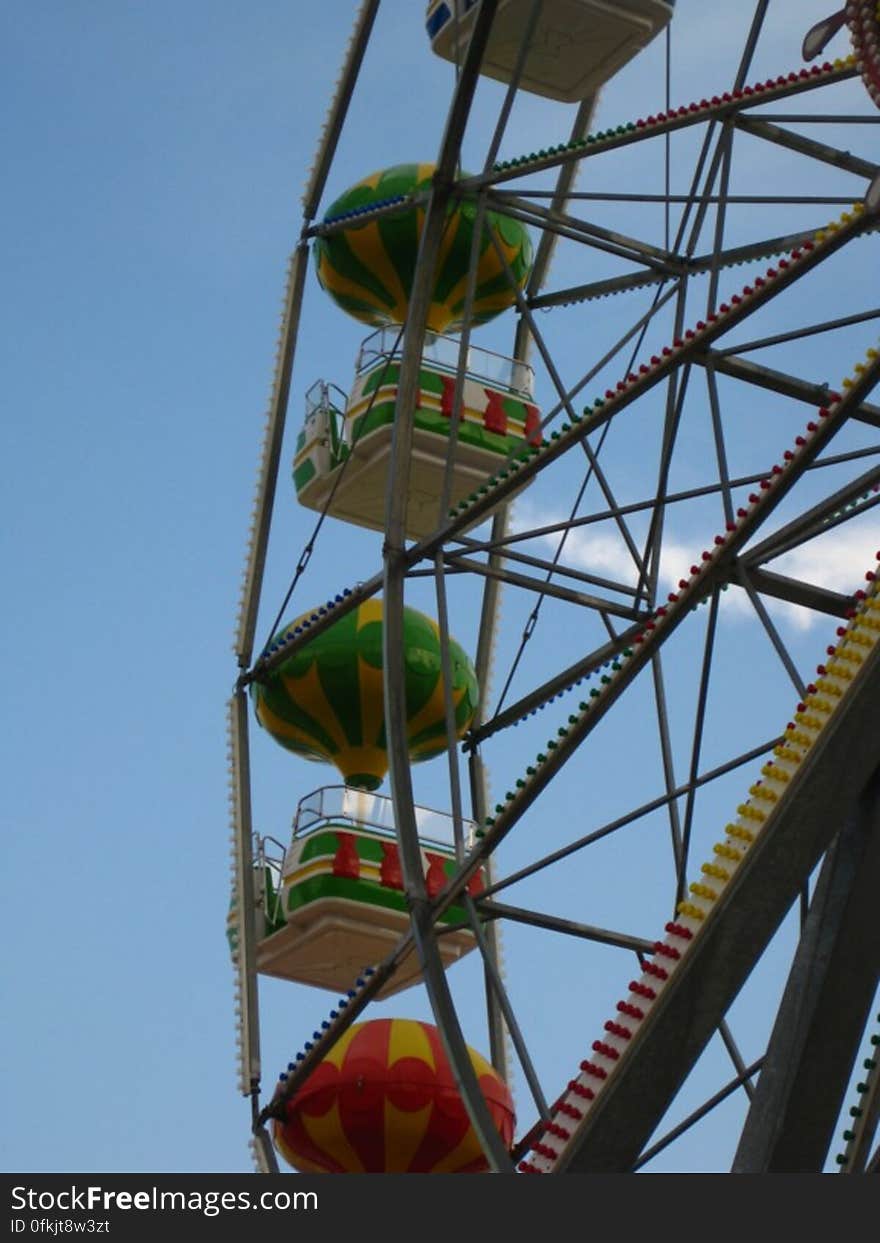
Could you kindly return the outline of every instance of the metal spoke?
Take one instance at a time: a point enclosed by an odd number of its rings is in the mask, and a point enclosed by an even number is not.
[[[781,739],[775,738],[698,777],[692,784],[682,785],[642,805],[638,808],[569,844],[523,869],[509,875],[502,881],[497,881],[483,892],[487,895],[499,892],[524,879],[602,839],[648,814],[666,806],[670,801],[688,793],[691,788],[698,788],[767,754]]]

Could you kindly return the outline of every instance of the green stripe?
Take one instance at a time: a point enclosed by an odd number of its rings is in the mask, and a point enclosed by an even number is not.
[[[383,171],[378,181],[376,189],[372,193],[373,200],[416,193],[430,186],[430,176],[419,178],[418,174],[419,166],[416,162],[397,165]]]
[[[294,468],[293,476],[296,492],[300,493],[305,486],[318,474],[317,470],[311,458],[306,458],[300,464]]]
[[[446,735],[442,724],[426,728],[408,741],[411,749],[410,758],[411,763],[420,763],[436,757],[444,752],[446,748]],[[417,747],[423,747],[427,748],[415,753]],[[428,745],[436,739],[436,744],[432,746]]]
[[[277,903],[278,893],[273,883],[271,868],[265,868],[264,874],[266,898],[264,912],[266,931],[268,935],[284,927],[286,923],[283,911],[283,903]],[[280,912],[274,919],[271,913],[276,910]]]
[[[418,210],[414,209],[404,215],[381,218],[377,223],[387,262],[397,272],[405,298],[409,295],[412,288],[419,245]]]
[[[408,721],[426,706],[434,692],[441,676],[441,665],[439,644],[436,634],[426,620],[414,611],[404,608],[404,650],[406,705]]]
[[[399,378],[400,369],[399,364],[387,364],[383,363],[370,373],[364,382],[362,390],[362,395],[368,395],[381,386],[395,384]]]
[[[375,327],[396,325],[397,321],[391,318],[390,312],[382,312],[376,303],[358,299],[347,294],[341,294],[335,291],[327,291],[337,305],[356,319]]]
[[[313,750],[308,753],[302,743],[272,735],[280,745],[297,754],[309,754],[313,758],[322,760],[337,753],[339,748],[320,722],[295,703],[279,680],[274,679],[264,684],[253,683],[257,718],[263,728],[267,728],[262,722],[260,708],[263,703],[280,719],[303,732],[313,742]]]
[[[459,441],[504,458],[511,450],[522,448],[524,443],[521,437],[492,432],[477,423],[465,422],[460,425],[458,436]],[[362,447],[370,434],[393,424],[395,412],[394,401],[378,403],[366,414],[359,416],[354,421],[353,435]],[[418,408],[415,413],[415,426],[420,430],[438,435],[438,455],[445,455],[445,447],[439,444],[439,440],[448,441],[449,433],[449,419],[438,412]],[[519,418],[524,420],[525,410],[519,405]]]
[[[499,294],[507,295],[511,292],[507,274],[503,272],[481,284],[475,290],[474,307],[474,314],[483,318],[495,318],[500,312],[495,308],[480,310],[482,302]],[[463,294],[461,299],[450,305],[450,311],[459,318],[463,315],[466,298]]]
[[[466,205],[462,204],[460,211],[448,217],[447,228],[451,236],[451,245],[445,256],[442,268],[437,272],[432,301],[445,304],[451,291],[466,275],[469,268],[471,247],[473,235],[473,219],[467,219],[464,214]],[[484,236],[480,249],[481,256],[489,240],[487,232]],[[442,245],[446,246],[446,237]]]
[[[351,248],[344,232],[317,240],[315,247],[315,255],[318,278],[323,288],[334,298],[340,296],[325,284],[325,279],[329,281],[329,270],[360,286],[364,290],[365,305],[372,306],[366,297],[367,293],[372,294],[376,301],[391,311],[396,304],[396,299],[370,268],[363,263]]]
[[[518,221],[494,212],[488,212],[488,219],[491,226],[497,233],[506,246],[519,249],[519,257],[525,269],[530,268],[532,263],[532,244],[530,235],[525,227]]]
[[[360,717],[361,698],[358,673],[357,626],[360,610],[356,609],[342,618],[314,642],[314,653],[320,684],[335,715],[336,721],[350,745],[361,745],[363,740]]]

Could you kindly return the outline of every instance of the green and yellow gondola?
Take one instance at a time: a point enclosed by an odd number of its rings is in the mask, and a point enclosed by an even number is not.
[[[334,763],[347,785],[367,790],[377,790],[388,770],[383,687],[383,602],[374,598],[353,609],[251,686],[257,720],[280,745],[305,759]],[[447,747],[444,688],[439,627],[435,621],[414,609],[404,607],[404,650],[407,735],[410,762],[417,763],[441,754]],[[478,700],[478,685],[471,661],[457,642],[451,637],[448,645],[456,735],[461,739],[473,720]],[[310,613],[283,626],[274,643],[295,632]]]
[[[358,320],[375,326],[398,325],[405,323],[426,211],[426,201],[411,203],[406,209],[366,221],[359,216],[380,205],[406,201],[429,191],[435,169],[433,164],[402,164],[370,174],[342,194],[330,207],[323,223],[330,225],[337,221],[341,227],[319,236],[314,248],[319,283],[340,307]],[[485,323],[515,304],[516,295],[493,242],[494,234],[518,288],[524,288],[534,257],[527,229],[519,222],[487,210],[480,240],[472,321],[474,325]],[[457,332],[462,326],[477,207],[475,197],[466,195],[449,205],[426,327],[433,332]]]

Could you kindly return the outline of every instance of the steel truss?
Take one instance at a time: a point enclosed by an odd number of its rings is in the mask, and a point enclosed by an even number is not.
[[[403,340],[382,560],[371,577],[345,593],[301,635],[254,659],[256,624],[310,242],[333,227],[313,223],[379,6],[362,4],[305,199],[304,231],[293,255],[236,642],[239,673],[230,713],[243,1091],[251,1098],[258,1169],[276,1169],[266,1126],[409,954],[418,953],[433,1014],[492,1171],[627,1171],[645,1168],[732,1097],[743,1096],[745,1113],[732,1170],[822,1170],[833,1155],[835,1131],[875,999],[880,961],[877,798],[880,740],[872,724],[880,685],[880,652],[869,646],[826,722],[803,744],[771,816],[714,898],[690,897],[702,798],[721,781],[792,746],[785,722],[756,701],[752,734],[708,760],[719,717],[711,696],[719,666],[730,659],[725,593],[732,587],[754,618],[751,643],[808,718],[817,693],[771,608],[775,601],[843,622],[867,601],[775,562],[865,528],[880,496],[880,406],[872,403],[880,362],[862,343],[880,309],[844,297],[830,314],[812,309],[840,291],[841,265],[863,247],[865,268],[877,263],[879,217],[861,204],[880,165],[817,137],[820,127],[843,126],[851,143],[869,148],[880,115],[867,95],[831,102],[858,74],[846,60],[748,87],[770,1],[756,2],[738,67],[720,96],[591,135],[595,101],[585,101],[561,146],[501,163],[497,160],[517,89],[510,84],[480,175],[456,176],[496,1],[483,0],[455,86],[437,160]],[[262,1102],[253,920],[246,688],[348,610],[381,590],[384,600],[385,699],[392,794],[412,924],[392,953],[364,978],[266,1102]],[[434,534],[408,545],[404,532],[413,415],[431,285],[448,207],[464,192],[479,205],[527,223],[540,237],[533,276],[517,298],[516,357],[533,362],[545,384],[543,449],[504,468],[455,511],[442,506]],[[627,1036],[607,1024],[576,1064],[552,1083],[528,1046],[546,1033],[523,1008],[534,960],[500,965],[498,926],[628,956],[620,981],[660,954],[652,932],[594,922],[587,902],[576,918],[508,895],[561,863],[589,869],[590,850],[660,816],[670,864],[656,883],[687,952],[670,947],[678,965]],[[422,875],[404,723],[403,604],[422,579],[433,584],[442,638],[448,637],[450,594],[463,579],[482,598],[475,665],[482,685],[500,660],[502,586],[525,618],[520,636],[506,632],[504,687],[496,703],[484,702],[463,749],[448,746],[449,805],[458,824],[466,813],[485,827],[444,892],[429,900]],[[593,742],[631,702],[644,706],[646,689],[652,715],[640,721],[661,789],[606,818],[577,807],[567,839],[507,868],[507,845],[539,828],[554,789],[589,764]],[[485,967],[489,1042],[496,1067],[523,1078],[533,1102],[522,1139],[507,1153],[494,1130],[464,1046],[476,1016],[461,1011],[439,955],[437,922],[481,866],[490,868],[490,887],[466,907]],[[777,935],[801,909],[787,981],[765,1003],[776,1016],[767,1045],[744,1055],[728,1013]],[[672,141],[689,140],[690,191],[661,193],[618,192],[600,182],[607,157]],[[503,753],[512,730],[560,700],[561,727],[492,810],[485,758]],[[596,353],[572,350],[565,315],[590,326],[602,300],[637,305],[623,331]],[[715,513],[677,587],[667,593],[666,559],[679,513],[706,513]],[[514,525],[512,502],[524,486],[555,481],[571,495],[567,517]],[[720,1043],[728,1071],[682,1121],[670,1121],[673,1102],[713,1041]],[[551,610],[584,635],[578,658],[556,669],[549,654],[535,670],[533,639]],[[615,445],[650,410],[654,421],[653,472],[633,486]],[[635,201],[666,206],[664,225],[643,237],[591,213]],[[764,400],[779,457],[742,453],[737,422]],[[624,271],[551,288],[551,262],[563,249]],[[593,530],[610,531],[619,551],[613,572],[570,555],[573,542]],[[670,702],[682,635],[688,636],[692,680],[685,737]],[[770,152],[781,184],[743,187],[740,149]],[[697,477],[679,478],[696,406],[707,429]],[[752,210],[747,241],[738,211],[790,207],[805,224],[780,232]],[[873,1169],[874,1104],[856,1139],[860,1168]],[[840,175],[851,178],[853,210],[829,223],[829,205],[842,202]],[[838,361],[837,376],[814,371],[808,343]],[[789,436],[791,411],[809,406],[807,428]],[[750,283],[725,298],[744,266]],[[549,171],[556,183],[536,190],[533,178]],[[574,190],[578,169],[592,189]]]

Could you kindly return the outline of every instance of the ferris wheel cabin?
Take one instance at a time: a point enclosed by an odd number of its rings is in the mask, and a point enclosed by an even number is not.
[[[410,925],[390,798],[346,786],[322,787],[299,801],[290,846],[272,853],[272,839],[261,839],[254,871],[256,906],[261,915],[257,948],[257,969],[262,974],[343,993],[364,969],[384,959]],[[451,816],[417,807],[423,869],[428,897],[436,897],[456,868]],[[441,917],[445,932],[438,942],[444,966],[450,966],[475,947],[475,937],[467,926],[464,908],[458,901]],[[420,981],[422,972],[418,955],[411,953],[377,997],[389,996]],[[484,887],[484,877],[478,872],[467,889],[474,896]],[[475,826],[466,820],[463,833],[471,841]]]
[[[307,393],[305,422],[297,440],[293,473],[299,503],[369,529],[384,530],[387,484],[400,371],[399,330],[386,328],[373,333],[361,346],[353,388],[347,397],[336,387],[319,380]],[[463,388],[461,416],[456,430],[449,507],[465,499],[512,457],[542,442],[539,409],[532,403],[533,371],[527,364],[475,347],[469,348]],[[440,513],[452,429],[451,424],[459,359],[459,340],[437,334],[427,335],[420,370],[418,405],[415,412],[406,527],[407,538],[419,539],[433,532],[447,515]]]
[[[543,0],[519,84],[526,90],[562,102],[579,102],[598,90],[668,25],[673,13],[675,0]],[[501,82],[510,82],[525,32],[535,0],[500,0],[480,71]],[[431,0],[427,7],[426,26],[433,52],[455,64],[463,59],[473,27],[478,6],[475,0]]]

